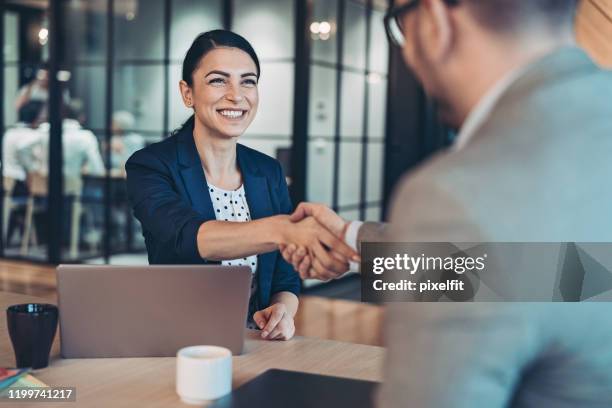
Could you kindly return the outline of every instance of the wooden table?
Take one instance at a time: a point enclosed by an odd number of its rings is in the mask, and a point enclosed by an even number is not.
[[[78,406],[97,407],[158,407],[187,406],[181,402],[175,391],[175,358],[128,358],[106,359],[63,359],[59,357],[59,341],[57,335],[51,353],[52,357],[49,367],[36,371],[33,375],[50,386],[76,387],[77,402],[41,404],[37,402],[28,404],[34,407],[49,405],[53,407],[74,407]],[[245,344],[245,354],[233,358],[233,389],[271,368],[276,368],[375,381],[381,381],[384,349],[379,347],[301,337],[297,337],[287,342],[260,340],[256,332],[249,332]],[[49,300],[0,291],[0,367],[11,367],[15,365],[14,355],[6,327],[6,307],[12,304],[33,302],[48,303]],[[27,406],[24,404],[11,404],[11,406]]]

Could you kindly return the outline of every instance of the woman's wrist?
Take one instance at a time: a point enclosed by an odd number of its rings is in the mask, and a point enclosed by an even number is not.
[[[294,318],[297,312],[299,305],[299,299],[294,293],[286,291],[274,293],[271,298],[271,304],[282,304],[285,308],[286,313],[288,317]]]
[[[267,233],[266,235],[270,237],[269,240],[276,245],[286,244],[289,240],[288,239],[288,228],[291,228],[291,222],[288,215],[276,215],[268,218],[267,229]]]

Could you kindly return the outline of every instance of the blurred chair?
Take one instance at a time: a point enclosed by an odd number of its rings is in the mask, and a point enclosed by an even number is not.
[[[8,243],[8,234],[9,228],[10,216],[13,210],[17,207],[24,204],[22,203],[14,202],[13,197],[13,190],[16,184],[16,180],[10,177],[4,177],[3,180],[4,195],[3,202],[3,236],[5,240],[5,243]]]
[[[25,223],[24,232],[22,239],[21,252],[22,255],[27,255],[31,240],[33,245],[37,245],[37,235],[35,230],[34,215],[37,212],[42,212],[46,211],[46,205],[48,194],[48,176],[37,172],[28,173],[28,182],[29,194],[26,205]],[[69,254],[70,258],[77,258],[78,253],[80,230],[80,220],[83,213],[81,200],[82,190],[82,179],[79,177],[64,177],[64,195],[72,197],[70,212],[70,243]],[[37,206],[37,199],[42,199],[45,204],[41,206]]]
[[[3,180],[4,195],[3,200],[3,228],[2,232],[5,240],[5,247],[10,244],[9,240],[11,231],[10,226],[12,213],[16,210],[20,210],[26,207],[27,196],[21,194],[24,192],[22,191],[16,195],[16,191],[21,182],[14,178],[5,176]],[[22,233],[23,235],[23,228]]]
[[[39,173],[32,172],[27,174],[27,183],[29,192],[26,204],[26,207],[24,223],[24,232],[22,237],[21,250],[21,254],[24,256],[28,254],[30,240],[32,240],[33,245],[37,245],[38,238],[35,229],[35,225],[33,222],[34,213],[44,211],[46,206],[46,205],[36,208],[35,205],[37,201],[36,198],[44,198],[46,204],[46,198],[48,194],[48,188],[47,177]]]
[[[11,213],[13,208],[12,203],[12,195],[13,189],[15,185],[15,179],[8,177],[4,177],[3,180],[4,195],[3,202],[3,236],[6,242],[9,240],[7,235],[8,231],[8,225]]]

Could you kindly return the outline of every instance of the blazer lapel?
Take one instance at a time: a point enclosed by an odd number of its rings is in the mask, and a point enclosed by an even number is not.
[[[251,160],[243,145],[237,144],[237,157],[239,166],[242,173],[243,181],[245,189],[246,197],[252,219],[258,219],[274,215],[270,198],[270,192],[268,183],[266,178],[260,171],[257,165]]]
[[[214,211],[208,190],[207,189],[206,179],[192,134],[192,129],[185,129],[178,134],[177,147],[178,160],[180,167],[180,171],[184,186],[194,209],[207,219],[215,219]]]
[[[242,173],[247,203],[251,214],[251,219],[258,219],[274,215],[273,209],[270,199],[270,187],[265,176],[261,172],[250,156],[244,146],[237,144],[237,159]],[[276,252],[271,252],[258,255],[258,272],[257,276],[258,282],[259,302],[269,303],[269,292],[275,265],[276,257]],[[260,303],[257,308],[264,307]]]

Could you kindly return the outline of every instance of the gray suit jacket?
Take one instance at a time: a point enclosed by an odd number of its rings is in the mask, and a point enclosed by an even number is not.
[[[612,75],[597,68],[583,52],[573,47],[558,51],[534,63],[501,97],[490,116],[463,150],[440,153],[400,182],[392,200],[389,224],[382,233],[380,225],[367,223],[360,229],[360,239],[411,242],[612,242]],[[385,383],[379,395],[379,404],[384,407],[522,407],[612,407],[612,303],[515,303],[427,304],[392,304],[387,311],[386,334],[388,352]]]

